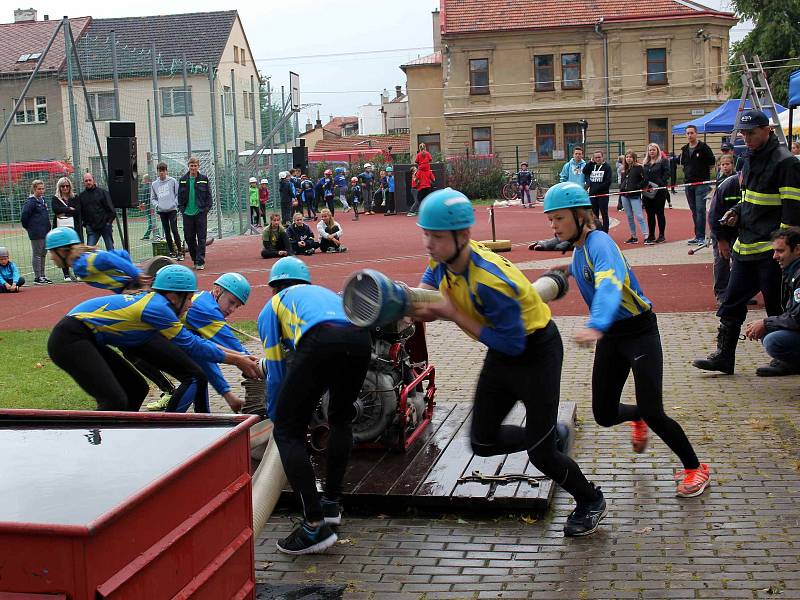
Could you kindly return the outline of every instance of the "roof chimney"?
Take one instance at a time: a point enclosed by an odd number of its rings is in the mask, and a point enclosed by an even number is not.
[[[323,126],[321,121],[320,112],[318,109],[317,113],[317,117],[314,126],[315,129],[320,128]]]
[[[37,17],[37,10],[33,8],[26,9],[14,9],[14,21],[15,23],[36,21]]]
[[[402,90],[402,86],[400,85],[396,85],[395,87],[396,95],[397,100],[403,96]]]
[[[307,122],[305,125],[305,131],[308,132],[312,130],[313,128],[313,126],[309,117],[307,120]]]
[[[46,14],[43,16],[43,20],[45,21],[49,21],[49,16],[50,15]]]
[[[438,9],[432,12],[433,45],[434,49],[434,53],[441,50],[441,34],[440,13]]]

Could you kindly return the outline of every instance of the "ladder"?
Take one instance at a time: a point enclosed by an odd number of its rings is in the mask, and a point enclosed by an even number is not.
[[[776,104],[766,78],[762,64],[757,54],[753,56],[752,64],[741,54],[741,61],[744,67],[741,77],[743,87],[735,121],[734,132],[738,132],[742,115],[745,108],[745,102],[749,100],[751,108],[764,112],[770,119],[774,131],[780,144],[788,146],[786,137],[781,127],[776,108]]]

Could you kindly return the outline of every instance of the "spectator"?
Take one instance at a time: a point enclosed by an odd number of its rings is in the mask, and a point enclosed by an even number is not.
[[[532,174],[528,169],[528,163],[524,162],[520,164],[520,170],[516,175],[518,187],[518,198],[521,202],[523,208],[533,207],[531,199],[530,189],[533,179]]]
[[[433,184],[435,181],[435,177],[433,172],[427,164],[425,167],[419,167],[416,172],[418,197],[419,205],[417,208],[418,213],[426,196],[433,191]]]
[[[51,226],[48,208],[44,196],[44,182],[38,179],[31,182],[31,195],[23,206],[21,216],[21,223],[26,230],[31,244],[33,269],[35,277],[34,282],[35,286],[54,283],[44,276],[45,238]]]
[[[709,210],[709,228],[711,236],[714,261],[713,266],[714,292],[718,308],[721,304],[730,278],[731,246],[737,236],[736,228],[728,227],[718,221],[736,204],[741,200],[740,174],[734,172],[734,162],[735,158],[732,154],[722,156],[719,162],[720,172]]]
[[[317,224],[317,229],[320,239],[320,251],[325,253],[342,252],[346,252],[347,248],[341,244],[341,238],[343,234],[343,228],[334,220],[333,215],[329,209],[323,209],[320,213],[321,219]]]
[[[195,157],[190,157],[188,164],[188,172],[180,178],[178,189],[178,204],[183,217],[183,231],[195,269],[202,271],[205,267],[205,253],[207,230],[207,215],[213,205],[213,201],[210,184],[207,176],[199,171],[199,160]]]
[[[63,227],[73,229],[78,235],[79,239],[82,239],[83,234],[80,222],[80,207],[72,186],[71,180],[67,177],[63,177],[58,180],[56,193],[51,200],[51,207],[53,211],[53,217],[52,228]],[[70,270],[68,266],[64,266],[62,270],[65,281],[76,281],[77,279],[70,274]]]
[[[665,228],[666,224],[665,211],[665,206],[669,196],[668,187],[670,176],[670,168],[669,161],[664,156],[658,144],[652,143],[648,146],[643,168],[646,190],[642,193],[644,209],[647,215],[647,219],[649,235],[645,241],[645,245],[665,242]],[[659,230],[659,236],[655,239],[656,223]]]
[[[302,213],[302,207],[305,206],[307,211],[307,217],[304,219],[308,221],[312,220],[317,221],[316,203],[314,187],[314,183],[309,179],[307,175],[303,174],[300,180],[300,194],[301,204],[298,211]]]
[[[421,169],[424,165],[429,168],[432,161],[432,155],[428,152],[424,143],[420,143],[418,147],[418,152],[414,160],[416,166]]]
[[[151,196],[152,182],[149,174],[144,174],[138,192],[139,210],[144,213],[146,220],[146,230],[141,240],[149,240],[152,233],[154,240],[158,238],[157,226],[154,233],[153,208],[151,201]]]
[[[592,156],[592,162],[586,164],[583,170],[584,177],[590,198],[593,213],[600,222],[602,231],[608,232],[609,227],[608,206],[610,198],[609,194],[612,181],[612,171],[610,166],[604,159],[604,153],[600,150],[596,150]]]
[[[107,250],[113,250],[114,246],[112,225],[116,217],[115,209],[108,191],[96,185],[95,179],[91,173],[85,173],[83,177],[84,189],[78,196],[78,203],[80,207],[81,221],[86,230],[86,240],[88,246],[96,246],[98,241],[102,237]]]
[[[279,173],[280,182],[279,180],[280,207],[281,211],[281,220],[284,225],[288,227],[291,222],[292,206],[293,200],[296,194],[288,171],[283,171]]]
[[[713,152],[709,146],[697,138],[697,128],[693,125],[687,125],[686,132],[688,143],[682,147],[679,159],[684,171],[684,180],[687,185],[685,189],[687,199],[694,221],[695,236],[686,243],[693,245],[703,244],[705,240],[706,212],[707,197],[710,191],[710,185],[704,182],[709,181],[709,169],[715,165],[715,158]]]
[[[178,195],[179,189],[178,182],[172,177],[168,175],[168,165],[161,161],[157,166],[157,178],[150,186],[150,203],[155,205],[164,231],[170,255],[180,261],[184,259],[183,247],[177,224]]]
[[[269,226],[265,227],[262,233],[262,243],[263,247],[261,253],[261,258],[276,258],[294,254],[291,242],[286,231],[281,223],[281,217],[277,213],[269,214]]]
[[[396,214],[395,193],[395,181],[392,164],[386,167],[386,180],[385,199],[386,209],[383,216],[391,216]]]
[[[792,155],[799,159],[800,159],[800,142],[795,141],[791,143],[791,151]]]
[[[318,181],[317,185],[322,191],[322,195],[325,206],[329,209],[332,214],[335,214],[334,183],[333,185],[333,173],[330,169],[324,170],[324,176]]]
[[[269,199],[269,194],[268,181],[266,178],[261,178],[259,186],[259,193],[260,215],[260,222],[264,221],[262,222],[265,227],[267,224],[266,207]]]
[[[417,166],[412,167],[410,172],[411,178],[411,192],[413,203],[407,214],[408,217],[412,217],[417,216],[419,208],[419,200],[417,172]]]
[[[22,277],[16,264],[10,260],[10,253],[6,247],[0,247],[0,293],[15,293],[20,291],[25,282],[24,276]]]
[[[625,164],[625,159],[624,155],[619,155],[616,166],[617,178],[617,182],[620,186],[622,182],[622,174],[623,168]],[[624,211],[624,207],[622,201],[622,195],[618,196],[617,209],[618,212]]]
[[[559,178],[560,182],[564,182],[568,181],[576,183],[582,187],[585,187],[585,179],[583,170],[586,165],[586,162],[583,157],[583,149],[580,147],[575,147],[573,151],[573,158],[564,165],[560,173]]]
[[[249,180],[248,197],[249,207],[250,225],[256,227],[260,225],[260,203],[259,196],[258,181],[256,177],[250,177]]]
[[[345,169],[341,167],[337,167],[335,170],[335,174],[333,182],[337,192],[339,200],[343,207],[343,212],[349,212],[350,207],[347,201],[348,181],[345,174],[346,173]]]
[[[292,224],[287,231],[291,244],[292,249],[294,254],[307,255],[313,255],[315,251],[319,246],[314,237],[312,230],[304,222],[302,213],[295,213]]]
[[[789,227],[775,231],[772,236],[773,258],[782,268],[782,288],[781,293],[783,314],[749,322],[745,327],[745,334],[748,339],[761,340],[766,351],[772,360],[768,366],[756,368],[757,376],[782,376],[800,373],[800,275],[800,227]]]
[[[359,221],[359,215],[358,208],[362,201],[362,190],[358,177],[352,177],[350,181],[351,185],[351,201],[354,212],[354,217],[351,219],[354,221]]]
[[[780,144],[770,127],[768,117],[759,110],[747,110],[740,117],[740,129],[743,133],[749,150],[742,177],[742,199],[723,218],[728,226],[738,226],[738,236],[732,247],[733,260],[729,281],[722,304],[717,312],[720,322],[716,349],[707,358],[693,361],[695,368],[732,374],[735,368],[735,352],[741,328],[747,314],[747,303],[757,292],[761,291],[768,317],[781,314],[780,291],[780,268],[773,259],[772,232],[781,227],[800,225],[800,165],[786,147]]]
[[[372,210],[372,203],[373,201],[372,194],[374,190],[374,186],[375,176],[373,170],[373,165],[370,163],[364,163],[364,171],[358,175],[358,178],[362,187],[364,203],[364,214],[375,214]]]
[[[641,191],[645,183],[643,167],[638,163],[638,158],[635,152],[629,151],[624,156],[625,160],[620,187],[621,197],[625,213],[626,211],[631,237],[624,242],[629,245],[638,243],[636,232],[635,220],[638,221],[644,238],[649,238],[648,229],[642,214]]]

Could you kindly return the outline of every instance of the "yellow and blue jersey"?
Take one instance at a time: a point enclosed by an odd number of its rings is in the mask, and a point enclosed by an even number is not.
[[[156,334],[162,335],[188,353],[194,360],[220,362],[225,358],[224,352],[212,343],[190,333],[180,321],[166,298],[155,292],[141,292],[134,295],[124,294],[94,298],[84,301],[72,309],[67,315],[80,321],[92,331],[98,343],[122,348],[140,345]]]
[[[470,241],[470,256],[466,270],[460,274],[454,274],[448,271],[445,264],[431,261],[422,278],[422,283],[449,293],[453,302],[461,311],[480,323],[482,327],[478,340],[491,349],[510,355],[520,355],[526,348],[526,336],[546,326],[551,321],[551,311],[536,291],[532,284],[514,264],[475,241]]]
[[[94,287],[120,293],[127,287],[140,275],[140,271],[133,263],[127,251],[123,250],[113,250],[109,251],[95,251],[82,254],[73,265],[73,271],[80,280]]]
[[[590,308],[590,315],[586,327],[605,332],[616,322],[650,311],[653,304],[643,293],[633,272],[619,248],[610,236],[603,231],[595,230],[588,235],[583,246],[575,246],[571,268],[571,272],[586,303]]]
[[[190,331],[214,343],[234,351],[249,354],[235,335],[228,324],[217,302],[211,293],[206,290],[195,294],[192,299],[192,304],[182,320]],[[209,382],[219,394],[224,394],[230,391],[230,387],[216,362],[198,361],[199,365],[207,376]]]
[[[320,323],[328,323],[351,324],[344,312],[341,296],[326,288],[309,284],[301,284],[289,287],[274,295],[266,304],[259,315],[257,321],[258,332],[265,350],[267,372],[266,380],[267,407],[270,418],[274,418],[275,402],[278,396],[285,373],[286,352],[296,349],[304,334]]]

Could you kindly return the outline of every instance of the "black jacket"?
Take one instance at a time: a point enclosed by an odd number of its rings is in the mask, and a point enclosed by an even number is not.
[[[301,241],[314,240],[314,236],[309,226],[304,223],[299,227],[297,227],[293,224],[287,228],[287,233],[292,243],[295,244]]]
[[[766,143],[758,150],[748,152],[748,157],[743,172],[742,201],[734,207],[738,217],[739,235],[733,247],[733,251],[739,260],[756,260],[772,257],[771,233],[782,225],[791,226],[800,224],[800,163],[785,146],[780,145],[775,135],[771,134]]]
[[[723,225],[719,221],[727,211],[735,206],[741,199],[741,190],[739,182],[739,174],[735,173],[719,181],[711,199],[708,215],[708,222],[712,238],[732,242],[737,238],[737,228]]]
[[[83,240],[83,235],[81,221],[80,204],[76,195],[69,199],[66,206],[57,196],[53,196],[51,200],[51,207],[53,214],[53,219],[52,224],[53,228],[58,227],[57,218],[58,214],[73,218],[74,228],[78,234],[80,239]]]
[[[104,189],[96,186],[91,189],[85,189],[76,197],[80,207],[80,213],[82,225],[93,230],[98,231],[102,229],[116,218],[116,214],[109,192]]]
[[[781,330],[800,330],[800,259],[797,259],[784,270],[782,278],[781,297],[781,302],[785,312],[780,315],[766,318],[764,322],[767,332],[768,333]]]
[[[517,177],[517,181],[519,185],[530,186],[533,180],[532,171],[519,171],[516,176]]]
[[[684,170],[684,179],[686,183],[705,181],[709,180],[709,171],[715,164],[715,159],[712,149],[705,143],[700,140],[693,150],[688,144],[684,145],[679,156],[679,161]]]
[[[631,167],[622,173],[622,180],[620,184],[620,191],[624,192],[633,191],[638,193],[645,185],[644,171],[642,165],[632,165]],[[632,196],[635,194],[629,194]]]
[[[663,159],[656,162],[643,165],[644,175],[646,182],[650,182],[654,183],[659,187],[668,186],[670,179],[670,165],[668,160]]]
[[[591,161],[586,164],[583,170],[585,181],[588,186],[589,195],[608,194],[612,181],[613,172],[610,166],[606,161],[599,165]]]
[[[210,184],[207,175],[198,172],[195,181],[195,201],[200,212],[208,212],[213,206],[213,202]],[[182,214],[185,210],[188,202],[189,194],[189,174],[187,171],[178,181],[178,208]]]

